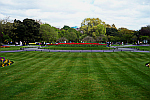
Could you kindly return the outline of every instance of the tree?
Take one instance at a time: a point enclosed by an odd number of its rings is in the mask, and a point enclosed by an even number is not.
[[[134,31],[134,34],[132,39],[135,45],[135,42],[137,42],[138,43],[138,41],[140,41],[140,30],[139,31]],[[136,37],[138,38],[136,39]],[[136,41],[135,41],[136,40]]]
[[[12,40],[13,36],[13,32],[12,31],[13,27],[13,23],[12,22],[9,18],[9,17],[4,18],[3,20],[1,20],[0,24],[1,22],[1,29],[0,33],[2,34],[2,31],[4,36],[2,36],[5,37],[5,39],[3,38],[2,42],[3,41],[4,43],[4,39],[5,40],[8,39],[6,40],[10,42]]]
[[[62,37],[56,40],[58,41],[55,42],[60,42],[69,41],[64,37]]]
[[[87,36],[86,37],[82,39],[82,41],[87,42],[95,42],[96,41],[93,37]]]
[[[85,18],[81,24],[81,28],[80,26],[81,31],[83,31],[83,34],[86,34],[91,37],[95,38],[99,36],[101,35],[99,34],[104,34],[105,36],[106,31],[105,22],[103,22],[98,18],[86,18],[86,20]]]
[[[48,24],[42,24],[40,27],[40,34],[42,34],[43,41],[50,42],[56,42],[58,36],[58,32],[53,29],[55,28],[53,28]]]
[[[39,41],[40,40],[40,36],[39,32],[40,24],[36,22],[34,21],[36,20],[28,19],[24,19],[22,23],[20,20],[16,20],[15,18],[13,25],[13,31],[14,35],[13,36],[16,42],[17,41],[28,41],[32,42]]]
[[[28,35],[26,33],[26,29],[25,25],[22,24],[24,23],[18,25],[16,31],[14,32],[18,34],[16,34],[18,38],[17,40],[19,41],[19,40],[23,42],[24,41],[25,41]]]
[[[119,28],[118,35],[119,33],[119,37],[121,37],[121,41],[127,43],[131,42],[129,43],[131,43],[132,39],[131,41],[133,34],[134,36],[134,32],[131,30],[126,29],[128,28]]]
[[[80,36],[81,38],[82,34],[80,31],[76,31],[77,39],[76,43],[77,42],[81,41],[80,40]]]
[[[135,35],[131,38],[134,44],[136,44],[134,43],[138,41],[138,39],[136,35]]]
[[[2,42],[3,37],[2,30],[2,20],[0,20],[0,47]]]
[[[31,40],[29,41],[34,41],[35,43],[36,39],[38,42],[39,38],[40,33],[39,35],[40,24],[36,22],[34,21],[36,20],[28,19],[24,19],[23,21],[23,25],[25,25],[26,29],[26,41]]]
[[[102,34],[100,36],[96,37],[96,42],[105,42],[106,41],[106,37]]]
[[[87,36],[87,34],[83,34],[79,37],[79,41],[83,41],[81,40]]]
[[[147,25],[147,27],[142,27],[140,31],[140,35],[143,36],[150,36],[150,25]]]
[[[146,40],[148,40],[149,45],[150,43],[150,25],[147,25],[147,27],[142,27],[139,34],[140,34],[140,36],[141,40],[143,36],[144,36]],[[143,37],[143,39],[144,39],[144,38]]]
[[[107,37],[108,35],[112,36],[116,36],[118,31],[116,28],[106,28],[106,33]]]
[[[68,39],[70,41],[75,42],[77,38],[77,36],[75,32],[71,32],[67,31],[64,35],[64,37]]]
[[[112,24],[112,27],[111,28],[117,29],[115,25],[116,24]]]
[[[106,23],[106,28],[112,28],[111,25],[107,24]]]
[[[67,30],[71,28],[70,27],[66,25],[63,25],[65,26],[61,29]]]
[[[19,34],[21,34],[23,33],[20,33],[19,28],[20,30],[19,26],[24,24],[19,20],[16,20],[15,18],[13,25],[13,30],[12,28],[13,36],[12,34],[13,40],[14,42],[19,41],[17,42],[21,41],[25,41],[23,40],[21,40]],[[24,31],[25,33],[25,30]],[[24,37],[24,34],[23,35]]]

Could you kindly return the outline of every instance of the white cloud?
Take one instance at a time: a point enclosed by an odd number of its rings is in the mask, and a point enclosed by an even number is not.
[[[65,25],[72,27],[72,26],[76,26],[80,27],[82,21],[86,18],[97,18],[97,17],[104,21],[108,24],[115,24],[117,28],[124,27],[131,29],[136,30],[140,29],[143,25],[147,26],[150,22],[149,15],[150,17],[150,1],[148,0],[97,0],[74,0],[76,1],[68,0],[7,0],[7,2],[3,0],[1,0],[0,3],[0,18],[2,19],[6,17],[4,16],[10,16],[13,20],[16,19],[22,20],[26,18],[39,19],[43,22],[49,23],[50,25],[58,27],[62,27]]]

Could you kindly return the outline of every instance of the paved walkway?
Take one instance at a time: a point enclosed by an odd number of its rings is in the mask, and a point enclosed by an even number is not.
[[[32,46],[32,48],[22,48],[22,50],[18,50],[6,51],[1,51],[1,53],[14,52],[30,51],[34,51],[49,52],[120,52],[124,51],[133,52],[142,52],[149,53],[149,51],[143,51],[131,48],[121,48],[121,46],[118,47],[118,49],[117,46],[112,46],[112,47],[117,49],[111,50],[54,50],[42,49],[38,49],[42,46]],[[123,47],[125,47],[124,45]]]

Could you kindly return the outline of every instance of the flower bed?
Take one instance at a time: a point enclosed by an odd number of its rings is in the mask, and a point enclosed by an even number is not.
[[[0,57],[0,66],[3,67],[8,66],[14,63],[14,62],[7,59],[5,61],[5,57]]]
[[[145,64],[146,67],[150,67],[150,62],[149,62]]]
[[[1,46],[1,48],[9,48],[11,46]]]

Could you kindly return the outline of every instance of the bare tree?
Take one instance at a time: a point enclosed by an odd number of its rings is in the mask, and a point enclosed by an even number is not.
[[[99,42],[104,41],[105,37],[102,33],[100,36],[96,37],[96,41]]]
[[[55,42],[60,42],[69,41],[64,37],[60,38]]]
[[[93,37],[87,36],[81,40],[83,41],[86,42],[84,41],[91,42],[96,42],[96,41]]]

